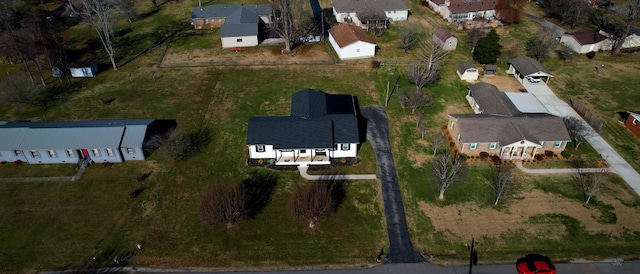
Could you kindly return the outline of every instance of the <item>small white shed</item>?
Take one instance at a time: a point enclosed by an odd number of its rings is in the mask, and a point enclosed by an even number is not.
[[[333,48],[338,55],[339,58],[343,60],[347,59],[362,58],[366,58],[375,56],[376,48],[377,46],[372,37],[367,35],[365,31],[358,27],[346,24],[342,24],[329,29],[329,40]]]
[[[76,64],[71,66],[70,68],[70,72],[72,77],[80,77],[85,78],[90,77],[94,77],[97,75],[98,71],[98,67],[96,63],[94,62],[89,63],[91,64]]]
[[[468,82],[472,82],[478,79],[479,75],[478,69],[475,66],[471,61],[462,61],[458,66],[456,71],[461,80],[467,81]]]

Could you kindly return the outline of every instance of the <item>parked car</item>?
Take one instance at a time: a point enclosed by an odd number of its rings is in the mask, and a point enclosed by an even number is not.
[[[536,78],[528,76],[525,78],[531,83],[537,83],[541,82],[541,79],[540,78]]]
[[[541,273],[556,274],[556,267],[547,256],[536,254],[529,254],[524,257],[517,260],[516,265],[517,270],[519,274],[532,274]]]
[[[320,36],[309,35],[307,36],[301,37],[300,40],[303,43],[314,43],[322,41]]]

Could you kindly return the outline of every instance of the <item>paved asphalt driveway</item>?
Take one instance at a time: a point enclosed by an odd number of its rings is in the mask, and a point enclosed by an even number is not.
[[[361,109],[361,113],[367,120],[367,139],[371,144],[375,152],[378,171],[377,177],[380,179],[382,191],[389,244],[389,249],[385,259],[385,263],[410,263],[423,262],[424,259],[420,253],[416,251],[412,244],[409,236],[403,202],[400,190],[394,161],[389,140],[389,130],[387,118],[384,108],[380,107],[365,107]]]
[[[529,14],[525,14],[526,17],[541,24],[543,30],[548,33],[553,37],[556,38],[560,38],[563,34],[567,32],[566,30],[542,18]]]
[[[623,178],[631,187],[636,193],[640,194],[640,174],[629,165],[601,136],[590,127],[589,132],[585,138],[588,143],[608,162],[612,170]],[[562,117],[569,116],[573,116],[581,119],[583,123],[587,124],[569,105],[557,97],[549,87],[544,83],[531,83],[524,81],[523,85],[528,92],[534,94],[543,105],[549,110],[551,114]]]

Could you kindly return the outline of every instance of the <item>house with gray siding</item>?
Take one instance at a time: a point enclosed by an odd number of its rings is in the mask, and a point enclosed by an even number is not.
[[[0,122],[0,162],[26,162],[32,164],[47,164],[105,162],[116,163],[131,160],[144,160],[152,152],[152,148],[147,144],[156,135],[176,127],[175,120],[138,119],[140,120],[107,120],[85,121],[37,122]]]

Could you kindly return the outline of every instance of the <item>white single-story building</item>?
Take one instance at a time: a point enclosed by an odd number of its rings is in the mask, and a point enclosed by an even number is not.
[[[571,33],[566,33],[561,36],[560,42],[566,46],[570,49],[580,54],[584,54],[593,51],[595,52],[604,50],[603,44],[604,46],[606,43],[607,37],[601,34],[596,31],[588,29],[584,29]]]
[[[330,29],[329,30],[329,42],[341,60],[360,58],[366,58],[375,56],[377,46],[372,37],[368,35],[365,31],[358,27],[347,24],[341,24]]]
[[[544,80],[542,81],[547,82],[553,75],[537,61],[529,57],[525,56],[520,56],[510,60],[509,63],[509,69],[505,72],[508,74],[512,74],[522,83],[529,77]]]
[[[458,39],[455,37],[450,33],[444,29],[440,27],[436,27],[435,31],[434,31],[432,39],[439,47],[446,51],[455,50],[457,46]]]
[[[468,82],[472,82],[478,79],[479,75],[478,69],[477,69],[473,63],[473,62],[467,60],[460,63],[457,68],[456,72],[460,79]]]
[[[69,67],[70,71],[72,77],[85,78],[90,78],[94,77],[98,74],[99,68],[98,70],[98,65],[94,62],[89,63],[91,64],[75,64]]]
[[[106,120],[84,121],[38,122],[0,122],[0,150],[0,162],[26,162],[32,164],[44,164],[106,162],[116,163],[128,160],[144,160],[153,151],[148,142],[157,134],[175,128],[175,120],[138,119],[140,120]]]
[[[320,165],[331,164],[331,159],[356,157],[361,140],[359,120],[359,108],[356,97],[349,95],[334,95],[310,89],[305,89],[292,95],[290,116],[255,116],[250,119],[248,124],[247,141],[250,161],[255,161],[260,164],[271,162],[276,165],[297,165],[301,164]]]

